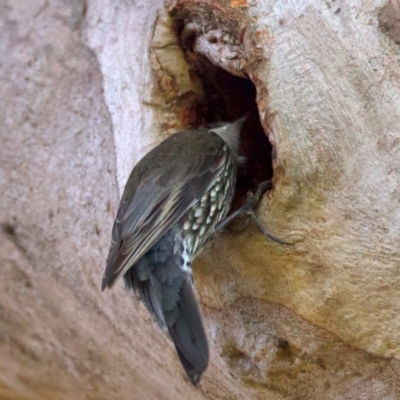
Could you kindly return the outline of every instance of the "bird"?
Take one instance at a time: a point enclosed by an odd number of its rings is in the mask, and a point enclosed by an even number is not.
[[[239,155],[239,133],[247,116],[230,123],[218,122],[198,128],[191,128],[171,135],[148,153],[135,165],[127,181],[112,229],[112,237],[101,289],[112,288],[120,278],[124,278],[126,289],[135,291],[160,327],[168,332],[173,342],[179,359],[191,383],[197,386],[209,363],[209,347],[200,309],[195,293],[192,271],[192,261],[201,251],[207,241],[212,237],[217,225],[226,217],[232,203],[238,167],[244,160]]]

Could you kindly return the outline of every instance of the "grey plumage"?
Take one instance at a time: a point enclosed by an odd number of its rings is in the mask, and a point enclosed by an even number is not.
[[[126,185],[112,230],[112,240],[101,289],[110,288],[123,276],[128,289],[133,289],[140,297],[161,327],[166,327],[174,343],[180,360],[192,383],[196,385],[207,367],[209,358],[209,350],[199,308],[193,290],[191,261],[214,231],[215,226],[226,216],[232,200],[238,163],[238,141],[239,131],[244,119],[231,124],[219,124],[206,128],[192,129],[174,134],[148,153],[133,169]]]

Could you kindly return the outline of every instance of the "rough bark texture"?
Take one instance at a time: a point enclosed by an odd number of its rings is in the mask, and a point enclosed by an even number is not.
[[[0,1],[0,84],[1,160],[0,253],[2,269],[0,284],[0,399],[396,399],[400,398],[400,212],[400,76],[399,35],[400,7],[397,1],[332,2],[302,1],[181,1],[73,0]],[[287,247],[268,241],[252,226],[241,235],[229,231],[218,236],[195,265],[195,282],[202,304],[212,352],[211,363],[198,390],[192,387],[185,378],[171,344],[150,319],[142,306],[120,286],[101,295],[100,284],[119,196],[131,167],[151,148],[173,131],[218,115],[239,118],[249,100],[240,90],[223,91],[215,67],[222,68],[237,77],[248,77],[255,85],[260,121],[273,146],[274,188],[263,200],[258,215],[272,233],[295,244]],[[252,145],[245,131],[243,140],[249,149],[257,147],[257,138]],[[221,89],[220,99],[212,90]]]

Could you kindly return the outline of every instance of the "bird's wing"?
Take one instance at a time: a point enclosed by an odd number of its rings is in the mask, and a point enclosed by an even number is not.
[[[132,199],[128,202],[121,202],[113,228],[111,245],[102,284],[102,289],[111,288],[124,273],[139,260],[150,247],[158,240],[202,197],[215,181],[224,165],[227,156],[226,152],[221,149],[211,154],[202,154],[194,157],[184,165],[176,163],[164,171],[144,179],[138,186]]]

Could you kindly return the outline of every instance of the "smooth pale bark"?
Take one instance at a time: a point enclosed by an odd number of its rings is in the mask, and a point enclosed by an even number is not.
[[[400,195],[400,68],[398,20],[400,7],[396,1],[355,1],[324,3],[313,1],[259,1],[181,2],[104,0],[46,2],[16,0],[0,3],[0,43],[1,199],[0,362],[0,397],[8,399],[284,399],[399,399],[400,317]],[[100,284],[118,198],[132,166],[149,150],[172,132],[200,121],[199,104],[206,100],[201,82],[190,72],[168,11],[183,23],[183,36],[192,36],[194,56],[201,54],[236,76],[249,76],[257,89],[257,103],[262,123],[275,149],[274,188],[263,200],[257,214],[272,233],[295,244],[284,247],[263,238],[253,226],[241,235],[220,234],[195,265],[195,279],[209,334],[212,358],[200,388],[192,388],[185,378],[171,344],[122,284],[101,295]]]

